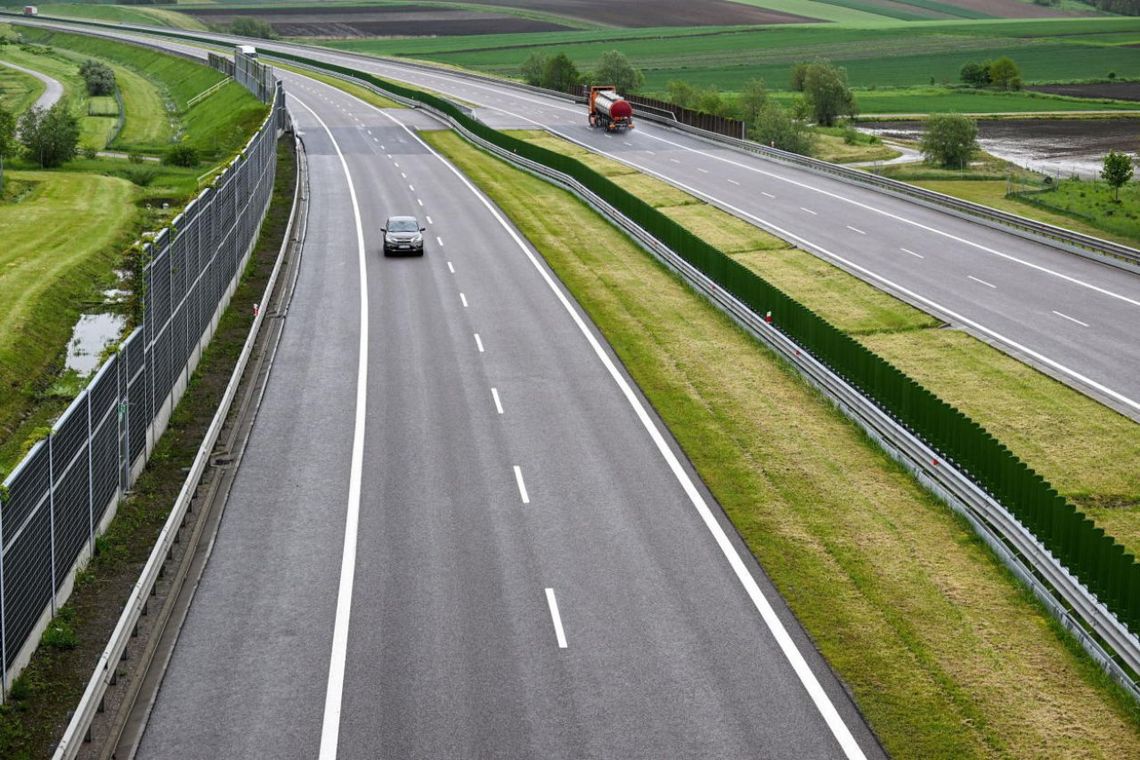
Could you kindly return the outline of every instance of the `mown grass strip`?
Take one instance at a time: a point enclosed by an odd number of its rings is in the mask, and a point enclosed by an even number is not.
[[[38,79],[22,72],[4,66],[0,62],[0,106],[15,114],[21,113],[35,103],[44,90],[44,85]]]
[[[805,251],[782,245],[767,251],[750,250],[747,241],[751,225],[649,176],[638,174],[618,177],[624,182],[638,177],[648,190],[643,199],[652,202],[667,190],[687,198],[683,217],[676,219],[698,233],[717,236],[713,243],[830,322],[850,334],[987,429],[1072,502],[1088,510],[1088,514],[1134,554],[1140,553],[1140,424],[964,333],[942,330],[940,321]],[[544,147],[573,155],[583,148],[545,133]],[[632,181],[625,188],[641,194]]]
[[[900,758],[1128,754],[1140,739],[1137,708],[1056,631],[1049,618],[999,565],[964,523],[924,491],[797,375],[574,197],[475,149],[451,133],[429,133],[428,138],[493,198],[541,253],[593,319],[664,420],[826,658],[852,690],[859,705],[889,753]]]

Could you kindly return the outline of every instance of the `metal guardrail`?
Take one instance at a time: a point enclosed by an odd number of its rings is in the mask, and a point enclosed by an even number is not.
[[[1140,701],[1140,685],[1132,674],[1140,672],[1140,641],[1116,617],[998,502],[859,391],[768,322],[604,200],[571,177],[513,153],[476,136],[446,114],[362,80],[290,60],[291,65],[350,81],[398,102],[430,113],[474,144],[519,167],[569,190],[625,231],[641,245],[799,371],[927,487],[965,517],[1001,560],[1035,595],[1104,670]]]

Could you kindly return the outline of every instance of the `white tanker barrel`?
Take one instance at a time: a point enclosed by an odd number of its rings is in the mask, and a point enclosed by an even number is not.
[[[614,121],[632,118],[633,112],[630,104],[614,91],[598,91],[594,101],[594,108],[601,112]]]

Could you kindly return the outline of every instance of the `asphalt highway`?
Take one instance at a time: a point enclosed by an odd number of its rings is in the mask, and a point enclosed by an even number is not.
[[[140,758],[793,757],[883,756],[861,717],[596,331],[532,249],[483,197],[407,128],[431,124],[423,113],[407,110],[380,111],[325,85],[288,74],[289,105],[310,157],[311,210],[299,281],[267,390],[213,550],[140,748]],[[424,258],[382,258],[379,229],[386,214],[415,213],[427,229]]]

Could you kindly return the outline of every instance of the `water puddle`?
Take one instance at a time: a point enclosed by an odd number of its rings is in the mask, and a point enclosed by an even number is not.
[[[68,344],[65,369],[86,376],[97,370],[101,363],[101,358],[106,348],[114,343],[120,338],[128,320],[125,315],[102,313],[81,315],[73,331],[72,337]]]

